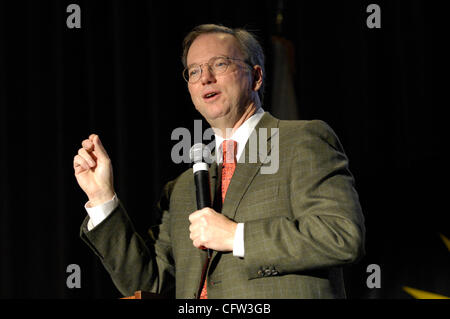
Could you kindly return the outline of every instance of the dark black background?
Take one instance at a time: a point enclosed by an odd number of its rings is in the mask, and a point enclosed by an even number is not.
[[[19,1],[0,1],[0,298],[116,298],[120,296],[99,261],[78,237],[79,227],[86,214],[83,207],[86,197],[77,185],[73,174],[72,161],[82,141],[94,132],[99,134],[113,161],[116,191],[139,227],[152,218],[150,206],[155,204],[163,185],[188,167],[184,164],[176,165],[171,161],[170,150],[177,142],[170,139],[171,133],[177,127],[193,128],[193,120],[202,118],[194,109],[182,76],[181,43],[184,36],[193,26],[204,23],[219,23],[233,27],[244,27],[255,32],[267,51],[267,102],[274,93],[270,90],[272,57],[270,38],[276,33],[275,20],[277,1]],[[295,86],[301,119],[323,119],[334,129],[346,149],[366,220],[367,233],[366,256],[359,263],[346,269],[346,285],[349,298],[411,298],[401,288],[409,286],[449,296],[449,254],[438,234],[450,235],[445,221],[447,190],[445,162],[444,103],[436,99],[434,72],[442,66],[437,58],[435,16],[441,9],[436,3],[425,5],[425,1],[375,1],[381,8],[382,29],[369,29],[366,24],[368,1],[285,1],[282,35],[295,45]],[[82,29],[68,29],[66,7],[71,3],[81,5]],[[68,289],[66,268],[70,263],[81,266],[82,284],[81,289]],[[382,274],[381,289],[368,289],[366,267],[371,264],[379,264]],[[263,109],[272,111],[268,101]]]

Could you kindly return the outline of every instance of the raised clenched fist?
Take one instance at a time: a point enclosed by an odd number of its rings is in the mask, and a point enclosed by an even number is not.
[[[96,206],[112,199],[114,195],[113,178],[113,174],[111,161],[97,134],[91,134],[88,139],[82,141],[82,148],[78,149],[78,154],[74,156],[73,164],[75,176],[79,185],[89,198],[89,206]]]

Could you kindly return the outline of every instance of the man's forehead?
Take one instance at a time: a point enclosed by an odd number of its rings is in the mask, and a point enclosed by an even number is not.
[[[203,34],[199,36],[194,40],[189,49],[187,56],[187,64],[189,65],[195,63],[206,62],[210,58],[214,56],[229,56],[236,57],[237,55],[241,56],[238,42],[233,35],[224,33],[209,33],[207,34]]]

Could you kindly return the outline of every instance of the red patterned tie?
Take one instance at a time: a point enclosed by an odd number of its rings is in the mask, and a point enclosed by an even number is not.
[[[236,160],[237,142],[233,140],[224,140],[222,144],[223,159],[221,181],[221,185],[222,203],[224,202],[225,196],[236,166]],[[200,295],[200,299],[208,299],[207,292],[207,283],[205,278],[203,287]],[[209,258],[206,262],[206,268],[209,263]],[[204,271],[206,271],[205,267]]]

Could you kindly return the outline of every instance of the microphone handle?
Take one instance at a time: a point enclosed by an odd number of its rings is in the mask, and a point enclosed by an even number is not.
[[[210,191],[209,172],[206,170],[200,170],[194,173],[194,177],[196,189],[197,209],[199,210],[204,208],[207,207],[211,207],[211,195]]]
[[[199,210],[208,207],[212,207],[211,200],[210,184],[209,177],[209,170],[202,170],[195,171],[194,176],[196,191],[197,209]],[[207,249],[208,258],[211,258],[212,253],[211,249]]]

